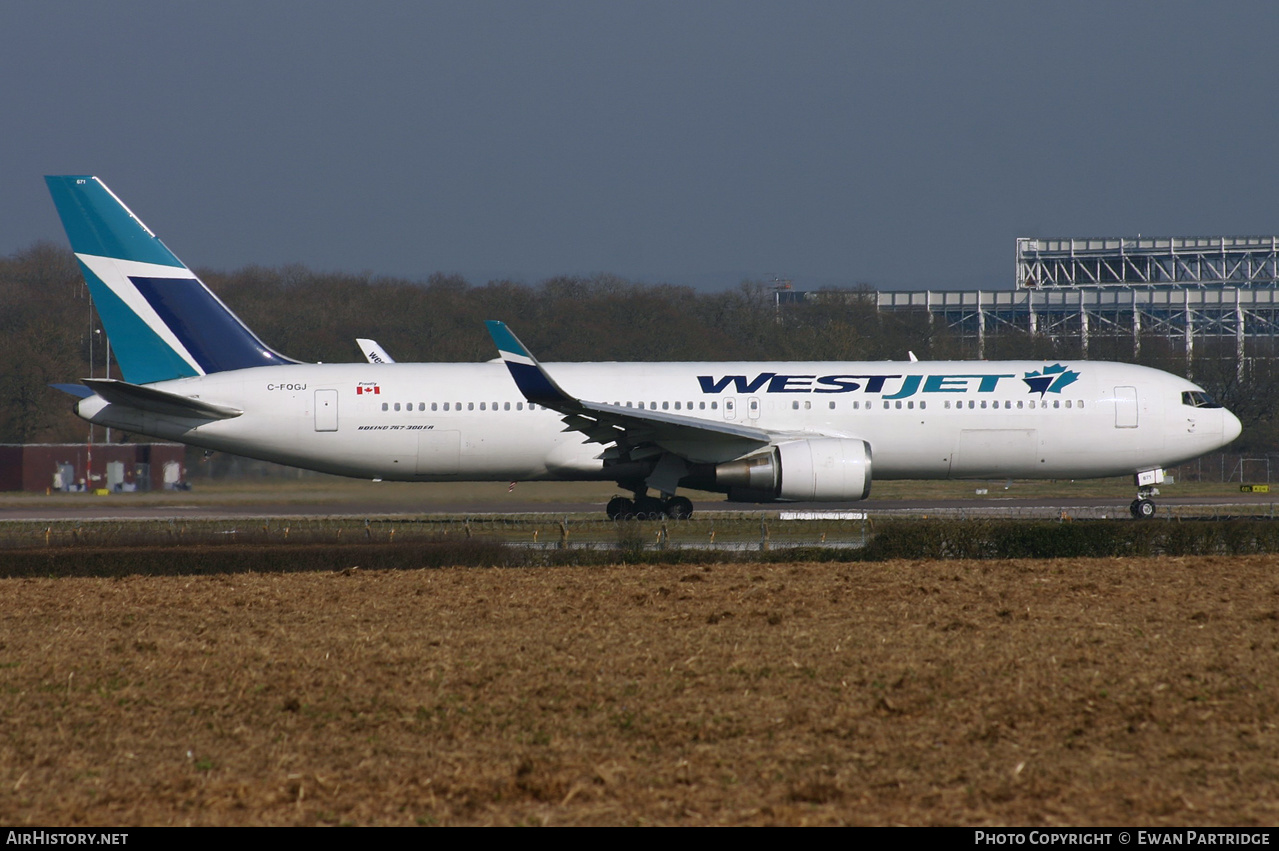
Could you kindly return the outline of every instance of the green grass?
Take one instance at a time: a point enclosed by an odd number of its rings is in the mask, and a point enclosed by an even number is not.
[[[370,507],[414,505],[424,512],[447,511],[453,505],[491,505],[493,511],[505,511],[510,505],[533,503],[553,511],[556,504],[601,503],[623,492],[612,482],[521,482],[509,493],[509,482],[460,482],[438,483],[375,482],[299,471],[296,475],[211,480],[194,477],[191,491],[110,494],[102,497],[86,494],[0,493],[0,507],[60,506],[81,505],[87,502],[113,502],[141,506],[177,506],[270,504],[284,506],[292,505],[357,504]],[[992,500],[1039,497],[1098,497],[1131,498],[1136,492],[1129,476],[1103,479],[1038,481],[1022,480],[934,480],[874,481],[868,507],[881,500],[923,498]],[[1239,493],[1239,482],[1182,482],[1160,487],[1165,496],[1225,496]],[[724,501],[724,495],[693,491],[687,493],[698,505]]]

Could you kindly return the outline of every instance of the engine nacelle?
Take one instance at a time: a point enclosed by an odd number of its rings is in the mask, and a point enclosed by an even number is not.
[[[729,491],[731,497],[754,501],[780,499],[799,501],[841,501],[865,499],[869,494],[872,477],[872,458],[869,443],[858,439],[819,438],[783,443],[763,453],[715,466],[716,484]]]

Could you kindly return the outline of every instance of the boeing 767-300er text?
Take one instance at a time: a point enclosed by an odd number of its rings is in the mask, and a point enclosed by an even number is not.
[[[722,492],[739,501],[847,501],[864,499],[877,479],[1136,477],[1135,516],[1150,516],[1163,469],[1227,445],[1240,434],[1240,421],[1192,382],[1148,367],[1103,362],[916,362],[540,363],[503,322],[486,323],[502,359],[486,363],[298,363],[263,344],[96,176],[54,176],[45,178],[115,353],[123,380],[101,378],[58,387],[79,397],[75,412],[90,422],[216,450],[345,476],[404,481],[612,480],[634,496],[612,499],[607,514],[689,517],[693,504],[677,488]]]

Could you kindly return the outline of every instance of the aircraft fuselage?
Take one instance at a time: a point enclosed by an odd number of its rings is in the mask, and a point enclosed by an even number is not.
[[[1183,394],[1199,389],[1184,379],[1147,367],[1099,362],[1070,362],[1064,372],[1042,374],[1060,364],[1028,362],[564,363],[543,365],[566,390],[579,398],[709,421],[748,424],[789,438],[838,437],[865,440],[873,450],[875,479],[996,477],[1043,478],[1114,476],[1177,464],[1220,447],[1238,434],[1237,420],[1223,408],[1186,405]],[[600,457],[602,447],[565,428],[559,413],[527,402],[500,361],[480,364],[301,364],[245,369],[156,383],[154,388],[244,410],[239,418],[211,421],[161,415],[108,403],[96,396],[81,401],[78,412],[90,421],[214,449],[341,475],[402,481],[611,479],[615,474]]]

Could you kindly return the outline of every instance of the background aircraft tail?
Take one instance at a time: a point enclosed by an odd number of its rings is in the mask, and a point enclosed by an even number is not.
[[[49,176],[45,179],[126,382],[141,384],[244,368],[295,363],[262,343],[96,176]]]

